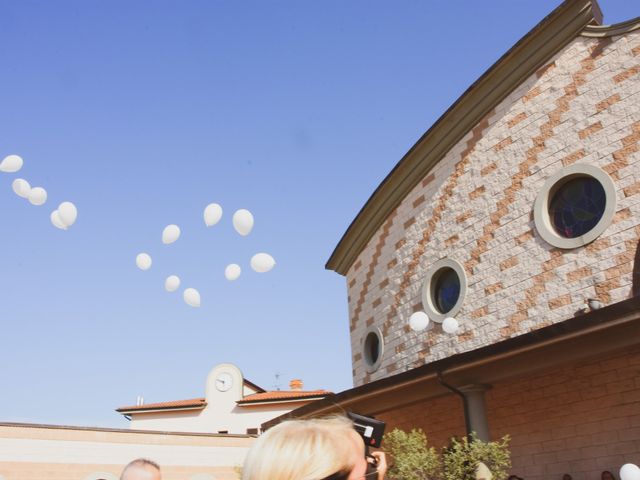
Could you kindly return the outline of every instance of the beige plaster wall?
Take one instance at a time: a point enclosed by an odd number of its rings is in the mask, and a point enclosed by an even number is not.
[[[165,480],[186,480],[197,474],[208,473],[219,479],[237,479],[237,467],[243,463],[245,455],[255,438],[245,436],[181,435],[117,430],[32,426],[0,424],[0,474],[6,480],[39,480],[43,479],[88,480],[99,478],[91,475],[100,472],[117,477],[124,466],[130,461],[139,457],[149,458],[159,463]]]
[[[446,154],[445,158],[412,190],[373,237],[347,273],[354,385],[360,385],[458,352],[471,350],[572,317],[588,298],[598,298],[604,305],[621,301],[631,295],[633,262],[640,233],[640,31],[617,37],[601,39],[578,37],[519,87]],[[563,167],[576,163],[595,165],[607,172],[615,182],[617,205],[613,221],[598,239],[585,247],[561,251],[542,240],[535,230],[532,214],[536,196],[547,178]],[[422,309],[420,289],[427,268],[441,258],[451,258],[463,264],[468,280],[468,290],[462,310],[456,315],[462,326],[457,335],[444,334],[439,325],[424,334],[409,332],[408,319],[413,312]],[[377,325],[384,335],[385,351],[379,370],[367,374],[362,356],[362,343],[366,329]]]
[[[243,376],[240,370],[234,364],[220,364],[213,368],[208,375],[205,388],[207,405],[204,409],[197,410],[171,411],[163,411],[133,414],[130,423],[130,429],[161,431],[182,432],[217,433],[223,431],[233,434],[246,434],[247,429],[260,429],[261,424],[286,413],[309,402],[307,401],[248,406],[240,406],[236,403],[248,393],[252,395],[255,391],[243,385]],[[227,391],[221,391],[216,388],[216,380],[221,373],[229,373],[233,379],[232,388]]]
[[[216,433],[220,431],[226,431],[232,434],[245,434],[248,428],[255,428],[260,429],[261,424],[306,404],[307,402],[295,402],[275,405],[255,406],[248,407],[237,406],[234,401],[234,406],[226,406],[231,410],[221,410],[224,406],[213,404],[200,411],[173,412],[137,414],[131,422],[131,429],[162,431],[185,432]]]

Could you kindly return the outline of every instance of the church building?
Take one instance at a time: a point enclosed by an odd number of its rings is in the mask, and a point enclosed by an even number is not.
[[[596,478],[602,470],[616,471],[624,462],[640,463],[640,252],[640,18],[605,26],[596,0],[566,0],[494,63],[431,127],[391,170],[352,222],[327,263],[327,268],[346,277],[354,388],[300,408],[288,416],[305,418],[345,409],[386,420],[388,428],[423,428],[432,447],[445,447],[451,438],[475,431],[482,440],[511,435],[512,472],[529,480],[559,478],[567,472],[577,479]]]

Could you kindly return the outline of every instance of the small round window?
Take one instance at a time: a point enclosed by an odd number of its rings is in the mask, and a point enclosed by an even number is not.
[[[466,280],[466,276],[463,267],[457,262],[451,259],[443,259],[432,265],[426,272],[422,288],[422,302],[424,311],[430,318],[436,322],[442,322],[447,316],[453,316],[460,311],[463,303],[467,285]]]
[[[376,371],[380,365],[382,359],[384,348],[384,344],[380,329],[373,327],[367,330],[364,337],[363,348],[363,356],[367,370],[370,373]]]
[[[555,247],[567,249],[580,247],[596,239],[611,222],[615,209],[615,184],[605,172],[594,166],[577,164],[561,170],[547,180],[536,200],[534,208],[534,219],[536,228],[543,239]]]
[[[451,311],[459,299],[460,293],[460,280],[456,272],[452,269],[448,267],[444,267],[436,273],[431,283],[432,287],[431,294],[436,308],[440,313],[445,314]]]

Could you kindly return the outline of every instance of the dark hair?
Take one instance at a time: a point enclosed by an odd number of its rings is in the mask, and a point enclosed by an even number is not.
[[[611,478],[615,480],[615,478],[614,474],[610,471],[603,471],[601,474],[601,479],[605,474],[609,474],[611,477]]]

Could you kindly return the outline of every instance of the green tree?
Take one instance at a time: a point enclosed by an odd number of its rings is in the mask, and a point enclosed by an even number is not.
[[[470,441],[466,436],[461,439],[452,438],[450,446],[443,450],[442,457],[444,473],[443,480],[475,480],[475,474],[478,463],[483,462],[489,469],[493,476],[493,480],[505,480],[508,476],[508,472],[511,467],[510,453],[508,447],[510,439],[508,435],[498,441],[486,442],[479,440],[473,432]]]
[[[441,467],[438,455],[435,449],[427,446],[427,437],[421,429],[414,429],[408,433],[397,428],[384,435],[384,448],[392,456],[392,465],[389,469],[387,475],[392,480],[436,480],[440,478]]]

